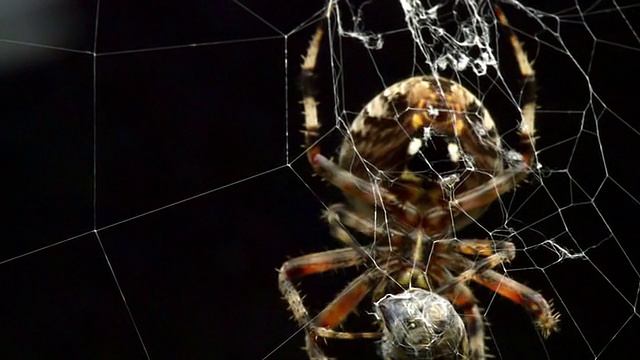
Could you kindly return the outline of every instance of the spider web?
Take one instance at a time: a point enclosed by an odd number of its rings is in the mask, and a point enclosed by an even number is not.
[[[317,21],[326,11],[326,2],[186,1],[160,5],[156,2],[76,2],[59,0],[39,4],[5,0],[0,6],[0,71],[4,96],[0,110],[5,158],[4,215],[0,267],[3,289],[0,355],[4,358],[236,358],[303,359],[302,336],[278,294],[275,270],[288,257],[337,247],[319,217],[324,207],[343,199],[339,193],[313,177],[303,154],[298,82],[299,62]],[[640,190],[634,175],[640,131],[636,107],[640,45],[640,7],[629,1],[561,1],[548,4],[530,1],[500,3],[534,64],[539,87],[537,121],[539,171],[456,237],[511,238],[518,250],[516,259],[502,271],[553,299],[562,317],[561,331],[543,342],[523,309],[485,290],[474,287],[489,323],[487,346],[500,359],[584,358],[612,359],[636,353],[633,338],[640,326],[636,310],[640,281],[633,225],[640,206]],[[495,21],[487,2],[340,1],[319,61],[323,153],[333,156],[349,121],[376,94],[394,82],[412,75],[436,73],[462,82],[488,106],[507,144],[514,144],[519,100],[517,73],[509,48],[496,39]],[[311,308],[317,312],[353,277],[348,271],[302,281]],[[338,346],[347,358],[376,358],[372,343],[355,342]],[[373,320],[366,312],[360,312],[366,325]]]

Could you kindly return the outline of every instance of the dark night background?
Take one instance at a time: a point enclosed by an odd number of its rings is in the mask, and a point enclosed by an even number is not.
[[[287,258],[336,246],[319,217],[325,204],[341,200],[339,193],[312,177],[300,147],[302,118],[296,74],[323,1],[122,1],[101,1],[95,37],[97,3],[63,0],[27,8],[16,0],[0,5],[0,116],[3,162],[3,217],[0,238],[0,359],[145,359],[162,359],[303,359],[302,338],[277,290],[276,270]],[[562,22],[561,39],[581,66],[588,68],[595,93],[594,107],[583,113],[589,101],[588,84],[567,55],[555,49],[560,43],[532,20],[508,5],[503,6],[512,24],[530,36],[519,35],[535,62],[540,90],[537,122],[544,186],[535,181],[507,197],[509,225],[517,231],[518,258],[509,266],[509,275],[551,297],[562,316],[562,330],[543,343],[522,308],[476,287],[491,324],[488,343],[497,359],[616,359],[637,353],[637,341],[627,341],[640,330],[640,321],[634,313],[640,278],[633,264],[638,264],[636,228],[640,191],[636,178],[640,123],[638,118],[640,43],[631,30],[640,30],[640,6],[625,8],[629,26],[609,0],[590,9],[592,2],[580,1],[585,18],[567,16]],[[374,53],[377,70],[358,41],[343,41],[346,110],[356,111],[382,88],[378,70],[387,85],[413,73],[413,50],[405,35],[388,35],[384,49]],[[344,271],[304,283],[316,311],[354,275]],[[368,9],[365,26],[374,30],[398,28],[402,21],[399,4],[374,2]],[[327,51],[321,54],[323,130],[332,128],[331,70]],[[547,238],[575,251],[588,249],[588,260],[563,260],[541,243]],[[374,358],[371,343],[336,344],[346,359]],[[480,221],[489,230],[506,222],[498,205]],[[509,128],[509,113],[492,110],[499,127]],[[335,130],[333,139],[324,142],[325,153],[333,154],[339,135]],[[574,5],[570,0],[542,9],[555,13]],[[461,236],[486,236],[486,231],[471,226]],[[582,23],[586,20],[598,41],[596,46]],[[487,89],[489,98],[501,92]],[[596,196],[592,202],[583,192]]]

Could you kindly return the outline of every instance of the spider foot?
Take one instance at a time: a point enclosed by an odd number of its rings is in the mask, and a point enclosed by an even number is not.
[[[560,313],[551,310],[546,314],[542,315],[536,322],[536,326],[538,327],[540,331],[542,336],[546,339],[553,332],[558,332],[559,330]]]
[[[306,343],[304,349],[307,353],[310,360],[333,360],[336,358],[331,358],[326,356],[320,345],[317,341],[321,338],[315,332],[311,330],[307,330]]]

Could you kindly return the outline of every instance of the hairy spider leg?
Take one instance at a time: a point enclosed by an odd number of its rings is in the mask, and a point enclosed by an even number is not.
[[[306,349],[311,359],[327,359],[318,343],[318,337],[327,338],[353,339],[364,338],[378,339],[382,335],[378,332],[366,333],[349,333],[331,330],[342,323],[348,314],[353,311],[383,275],[376,269],[370,269],[349,283],[345,289],[317,316],[312,318],[304,305],[302,297],[292,281],[308,275],[316,274],[333,270],[361,265],[364,260],[357,251],[351,248],[344,248],[306,255],[286,261],[279,271],[279,288],[290,307],[299,326],[305,329],[306,335]]]

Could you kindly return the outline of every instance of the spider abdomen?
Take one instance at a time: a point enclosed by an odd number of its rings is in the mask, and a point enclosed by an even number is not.
[[[429,76],[419,76],[406,79],[390,86],[371,100],[351,124],[349,137],[343,142],[340,153],[339,164],[342,168],[363,179],[372,181],[388,188],[402,201],[413,203],[425,214],[435,208],[445,206],[457,193],[461,193],[485,183],[492,177],[502,172],[503,166],[500,137],[492,117],[478,98],[460,84],[445,78]]]

